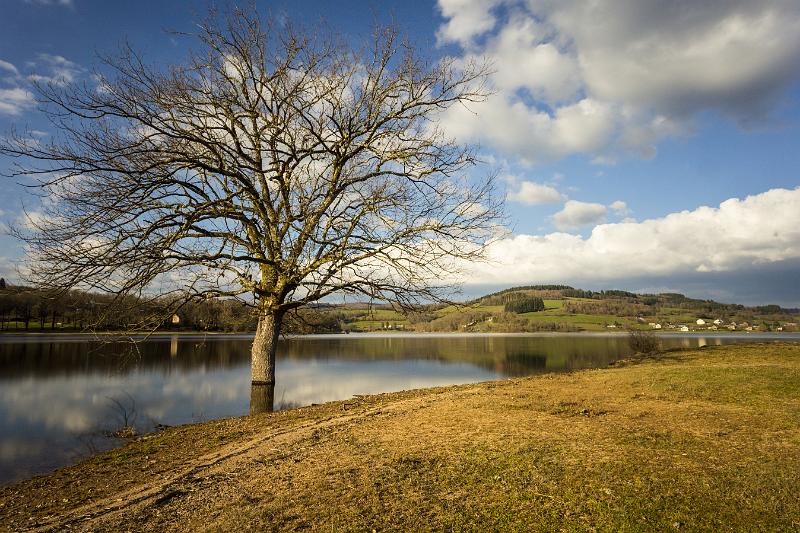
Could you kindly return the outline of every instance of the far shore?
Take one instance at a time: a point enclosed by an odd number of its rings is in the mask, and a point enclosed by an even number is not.
[[[463,336],[480,337],[496,337],[509,336],[532,337],[586,336],[593,337],[624,336],[629,333],[626,329],[604,331],[584,331],[562,332],[543,331],[539,332],[468,332],[464,331],[450,332],[386,331],[320,333],[298,334],[294,333],[282,334],[283,338],[298,338],[311,337],[315,338],[376,337],[396,338],[421,336],[432,337],[459,337]],[[179,336],[191,337],[204,336],[211,336],[237,338],[247,338],[255,336],[255,332],[236,332],[183,330],[147,332],[102,331],[96,332],[59,330],[28,331],[0,330],[0,337],[36,337],[59,336],[68,337],[72,336],[84,338],[93,337],[143,338],[154,339]],[[702,337],[713,338],[736,337],[757,339],[762,338],[785,338],[789,340],[800,339],[800,332],[765,332],[720,330],[712,331],[691,331],[687,332],[669,331],[635,330],[650,333],[659,337]]]

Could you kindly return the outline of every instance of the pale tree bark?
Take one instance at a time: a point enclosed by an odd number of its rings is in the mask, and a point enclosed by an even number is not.
[[[129,47],[105,61],[94,77],[98,85],[40,86],[41,107],[52,121],[53,135],[43,142],[22,131],[0,137],[0,154],[17,160],[12,175],[34,180],[48,201],[14,233],[26,243],[29,282],[58,291],[78,289],[115,294],[115,304],[104,311],[141,318],[130,328],[159,325],[168,316],[186,302],[229,297],[251,307],[260,320],[253,345],[252,383],[275,385],[275,355],[282,316],[321,299],[344,297],[393,302],[406,309],[424,302],[447,300],[464,265],[484,258],[486,247],[502,234],[502,196],[495,193],[494,175],[471,173],[477,161],[473,148],[459,144],[442,132],[436,118],[450,107],[483,100],[486,66],[446,58],[436,61],[424,58],[390,28],[379,29],[364,47],[351,47],[332,36],[310,36],[288,26],[270,27],[255,11],[234,11],[225,16],[208,18],[193,37],[200,48],[183,63],[164,70],[152,67]]]
[[[276,353],[283,314],[279,312],[261,311],[251,351],[251,380],[253,384],[275,384]]]

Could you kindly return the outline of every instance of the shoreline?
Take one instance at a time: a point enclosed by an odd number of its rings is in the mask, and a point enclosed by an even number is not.
[[[676,523],[693,531],[726,528],[791,529],[800,523],[800,409],[800,343],[732,345],[665,353],[659,356],[622,361],[608,368],[375,395],[250,417],[232,418],[176,427],[135,439],[127,445],[50,474],[0,488],[0,529],[162,530],[254,528],[403,529],[490,529],[518,527],[584,529],[670,529]]]
[[[538,332],[416,332],[412,331],[400,332],[383,331],[336,333],[280,334],[282,338],[363,338],[367,337],[386,338],[435,337],[493,337],[504,336],[527,337],[561,337],[578,336],[601,337],[627,336],[628,330],[620,331],[585,331],[563,332],[542,331]],[[4,337],[63,337],[98,338],[108,337],[156,339],[179,336],[192,337],[205,337],[254,338],[255,332],[164,331],[151,333],[143,332],[111,332],[51,331],[19,332],[1,331],[0,340]],[[764,338],[785,338],[789,340],[800,339],[800,332],[761,332],[739,331],[692,331],[686,332],[672,331],[633,330],[652,334],[657,337],[704,337],[715,338],[736,337],[757,339]]]

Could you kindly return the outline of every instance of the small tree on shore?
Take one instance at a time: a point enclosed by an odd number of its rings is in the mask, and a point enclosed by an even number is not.
[[[628,329],[628,344],[634,353],[651,354],[657,352],[661,349],[661,344],[660,339],[653,333],[654,332],[634,329]]]
[[[252,348],[252,382],[273,383],[276,344],[285,313],[337,293],[410,304],[444,298],[461,263],[481,258],[496,229],[501,207],[490,176],[466,180],[465,173],[476,161],[470,149],[448,140],[436,126],[435,114],[449,107],[482,99],[483,67],[446,60],[428,64],[391,29],[377,30],[371,43],[359,52],[333,39],[309,37],[288,27],[267,27],[254,11],[236,11],[225,17],[211,16],[198,32],[201,49],[184,63],[163,71],[149,66],[127,46],[119,57],[107,58],[97,86],[40,87],[41,101],[57,132],[50,143],[31,142],[26,134],[12,134],[0,147],[0,153],[19,159],[16,175],[36,176],[48,201],[17,235],[27,243],[30,280],[40,287],[64,291],[73,288],[114,293],[120,306],[156,298],[169,315],[189,299],[238,298],[256,312],[259,322]]]

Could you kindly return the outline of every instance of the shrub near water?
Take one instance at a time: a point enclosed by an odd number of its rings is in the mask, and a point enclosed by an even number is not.
[[[656,352],[660,350],[661,346],[660,341],[653,332],[637,330],[628,330],[628,341],[629,345],[634,352],[647,354]]]

